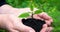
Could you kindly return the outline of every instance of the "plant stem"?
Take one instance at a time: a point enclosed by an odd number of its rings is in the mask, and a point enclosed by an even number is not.
[[[33,10],[32,12],[32,19],[33,17]]]

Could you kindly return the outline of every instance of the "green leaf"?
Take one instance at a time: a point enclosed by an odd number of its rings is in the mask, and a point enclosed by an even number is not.
[[[42,12],[41,10],[36,10],[34,13],[34,14],[38,14]]]
[[[34,7],[33,9],[33,5],[32,3],[30,7],[31,11],[33,11]]]
[[[31,15],[28,14],[30,13],[21,13],[23,14],[19,15],[19,18],[25,18]]]

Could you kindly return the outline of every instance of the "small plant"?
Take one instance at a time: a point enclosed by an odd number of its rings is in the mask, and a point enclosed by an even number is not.
[[[38,14],[42,12],[45,12],[46,10],[50,11],[48,10],[54,11],[54,9],[50,9],[53,7],[48,8],[50,7],[46,7],[49,6],[47,3],[42,4],[38,3],[40,5],[37,6],[38,10],[34,11],[34,7],[35,9],[34,5],[35,6],[33,1],[31,1],[30,5],[30,9],[31,11],[29,12],[25,12],[18,16],[21,18],[26,18],[28,19],[22,19],[23,24],[31,27],[37,32],[39,32],[42,28],[43,24],[45,24],[45,20],[34,19],[33,16],[34,14]],[[29,16],[30,16],[31,13],[31,18],[27,18]],[[54,6],[53,8],[55,8]]]
[[[39,2],[35,3],[36,1],[31,0],[30,2],[30,6],[29,6],[31,11],[29,12],[25,12],[19,15],[19,18],[28,18],[26,17],[30,16],[31,13],[32,19],[34,14],[38,14],[42,12],[46,12],[49,13],[56,10],[56,6],[51,6],[51,4],[46,2],[42,3],[42,4]],[[36,12],[35,10],[34,12],[34,8],[37,8]]]
[[[44,20],[34,19],[33,16],[35,14],[40,14],[38,13],[43,12],[39,10],[39,9],[35,11],[34,10],[34,6],[31,0],[30,7],[31,12],[22,13],[22,14],[18,16],[21,18],[25,18],[29,16],[30,16],[31,13],[31,18],[23,19],[22,20],[23,24],[29,26],[35,30],[37,32],[38,32],[42,29],[42,25],[46,23],[45,22]]]
[[[42,3],[37,3],[37,5],[35,4],[34,6],[34,2],[32,1],[31,0],[30,7],[31,12],[25,12],[18,16],[21,18],[26,18],[28,19],[22,19],[23,24],[24,24],[31,27],[37,32],[38,32],[42,29],[42,25],[45,24],[45,20],[43,20],[43,21],[38,19],[34,19],[33,16],[34,14],[38,14],[42,12],[46,12],[50,14],[52,13],[50,12],[54,12],[56,10],[56,6],[50,6],[50,4],[45,2],[45,3],[40,4]],[[34,11],[34,8],[36,7],[33,7],[36,6],[38,10]],[[31,18],[27,18],[29,16],[30,16],[31,13]],[[51,14],[51,16],[52,16],[52,15]],[[53,25],[53,24],[52,23],[52,25]]]
[[[34,14],[38,14],[43,11],[39,11],[41,10],[39,9],[35,11],[34,10],[35,7],[34,6],[33,2],[31,0],[30,7],[31,12],[25,12],[18,16],[21,18],[28,18],[26,17],[30,16],[31,13],[32,19]]]

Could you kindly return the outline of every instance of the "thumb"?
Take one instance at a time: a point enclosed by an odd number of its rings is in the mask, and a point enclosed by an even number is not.
[[[35,32],[34,29],[33,29],[30,27],[26,26],[22,24],[23,25],[19,25],[21,26],[15,28],[15,29],[20,31],[21,32]]]
[[[32,30],[32,28],[27,26],[23,24],[21,19],[18,18],[14,15],[12,15],[10,16],[13,21],[13,23],[15,27],[13,29],[17,30],[21,32],[32,32],[30,31],[35,32],[33,28]]]
[[[45,25],[44,23],[43,27],[40,32],[46,32],[47,28],[48,28],[46,23]]]

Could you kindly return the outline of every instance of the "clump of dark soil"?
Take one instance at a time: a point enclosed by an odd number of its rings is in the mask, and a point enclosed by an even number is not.
[[[45,22],[46,21],[37,19],[31,18],[27,18],[29,19],[22,19],[23,24],[33,28],[36,32],[40,32],[40,31],[42,28],[43,24],[45,24]]]
[[[7,0],[0,0],[0,8],[2,5],[9,4],[5,1]]]

